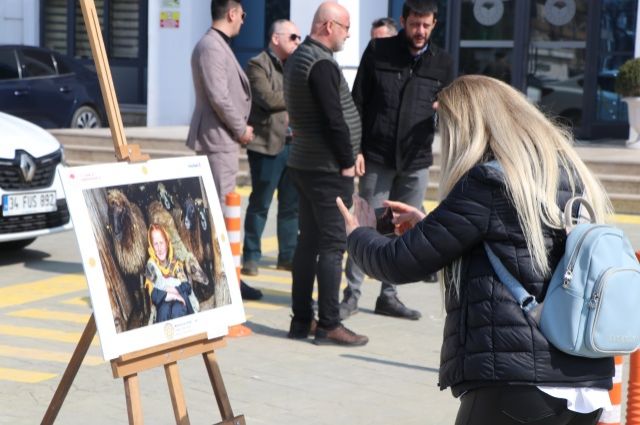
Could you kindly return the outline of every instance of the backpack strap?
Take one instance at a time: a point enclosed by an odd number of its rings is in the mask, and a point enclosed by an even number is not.
[[[587,212],[589,216],[589,223],[595,223],[595,213],[593,208],[590,204],[585,198],[580,196],[576,196],[568,200],[565,206],[564,211],[564,223],[567,233],[577,224],[578,220],[583,217],[580,213],[580,209],[578,212],[578,217],[574,220],[572,212],[575,203],[577,203],[584,208]]]
[[[483,243],[486,252],[491,264],[501,283],[506,286],[512,295],[517,301],[522,309],[527,313],[539,305],[534,296],[530,294],[516,278],[509,272],[486,242]]]

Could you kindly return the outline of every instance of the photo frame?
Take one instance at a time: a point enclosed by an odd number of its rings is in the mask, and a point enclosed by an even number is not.
[[[202,156],[152,160],[141,163],[124,162],[66,168],[60,172],[82,259],[104,358],[109,360],[124,354],[205,332],[209,339],[226,335],[230,326],[243,323],[245,318],[234,261],[232,256],[221,207],[207,158]]]

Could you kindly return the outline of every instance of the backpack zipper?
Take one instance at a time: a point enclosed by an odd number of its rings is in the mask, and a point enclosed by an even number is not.
[[[594,350],[603,353],[610,353],[614,354],[614,352],[609,351],[599,348],[594,340],[593,329],[596,325],[598,323],[600,310],[600,301],[603,289],[606,281],[609,276],[615,273],[622,272],[639,272],[635,269],[631,268],[619,268],[611,267],[604,272],[598,279],[594,285],[593,291],[588,304],[590,310],[596,310],[589,313],[588,321],[591,315],[593,315],[591,328],[592,332],[588,336],[588,342]],[[628,352],[624,352],[624,354],[628,354],[634,350],[629,350]]]
[[[602,225],[596,225],[584,232],[584,233],[580,238],[575,247],[568,262],[567,269],[564,274],[563,279],[563,288],[567,290],[569,286],[573,277],[573,270],[575,263],[577,259],[578,253],[581,247],[589,233],[597,228],[606,227]]]

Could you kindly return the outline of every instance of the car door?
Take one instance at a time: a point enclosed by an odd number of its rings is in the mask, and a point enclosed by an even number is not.
[[[23,79],[28,82],[29,95],[33,109],[33,113],[31,121],[45,128],[56,128],[68,126],[68,117],[70,112],[74,107],[75,96],[70,88],[66,77],[60,77],[57,72],[52,55],[49,51],[35,48],[23,47],[18,54]]]
[[[29,91],[26,82],[20,78],[20,72],[18,64],[16,48],[11,46],[0,47],[0,111],[29,120],[31,114],[32,106],[31,102],[32,98],[28,95]]]

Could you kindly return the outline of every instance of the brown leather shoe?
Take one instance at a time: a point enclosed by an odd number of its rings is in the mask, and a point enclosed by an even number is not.
[[[367,344],[369,340],[367,336],[359,335],[340,324],[339,326],[334,329],[330,330],[325,329],[318,326],[315,333],[314,345],[331,345],[354,346],[362,346]]]

